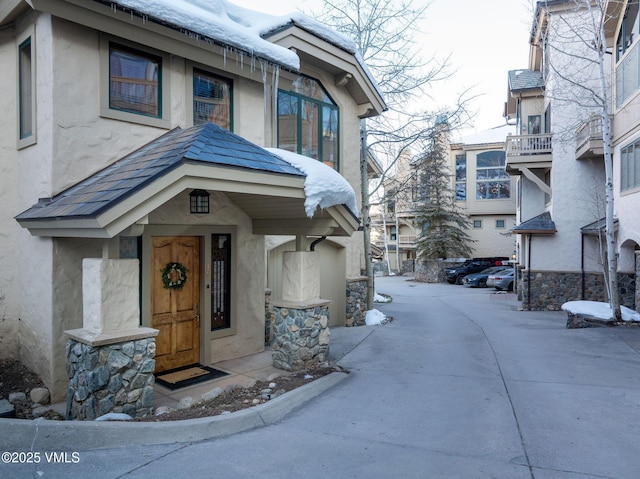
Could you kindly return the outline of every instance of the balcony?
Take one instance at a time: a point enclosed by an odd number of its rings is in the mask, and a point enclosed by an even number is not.
[[[522,168],[527,169],[550,168],[552,160],[552,134],[546,133],[547,134],[529,135],[517,135],[519,136],[508,135],[506,142],[506,172],[512,175],[518,175],[522,174]]]
[[[387,245],[392,246],[397,246],[402,249],[415,249],[416,247],[417,235],[400,235],[395,239],[388,239]],[[384,248],[384,237],[375,238],[374,245],[381,248]]]
[[[604,153],[603,130],[602,117],[594,115],[588,120],[581,124],[576,131],[576,160],[589,159],[603,157]]]

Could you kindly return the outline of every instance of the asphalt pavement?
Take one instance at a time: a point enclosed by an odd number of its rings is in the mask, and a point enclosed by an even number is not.
[[[375,307],[394,319],[386,325],[332,329],[331,355],[352,373],[277,413],[262,412],[245,430],[221,434],[214,421],[207,426],[210,432],[194,438],[194,424],[170,425],[169,439],[157,440],[162,431],[132,432],[130,423],[112,433],[93,423],[90,433],[69,427],[57,431],[38,424],[40,430],[23,433],[12,423],[0,422],[0,445],[6,450],[25,453],[22,463],[0,463],[0,478],[178,478],[479,478],[534,479],[640,478],[640,328],[600,328],[567,330],[565,313],[520,311],[510,295],[492,294],[488,289],[470,289],[455,285],[415,283],[404,277],[378,277],[376,291],[392,295],[393,302]],[[28,455],[38,452],[39,462],[24,463]]]

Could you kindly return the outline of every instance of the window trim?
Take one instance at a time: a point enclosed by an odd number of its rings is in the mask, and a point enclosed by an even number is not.
[[[36,77],[36,57],[35,28],[30,28],[16,39],[17,50],[16,63],[16,77],[17,113],[16,123],[17,127],[16,132],[17,144],[17,148],[21,149],[37,143],[37,113],[36,90],[37,86]],[[22,119],[23,115],[22,104],[22,52],[28,42],[30,58],[30,94],[31,126],[29,134],[23,136],[22,131]]]
[[[229,82],[230,86],[230,132],[234,133],[234,119],[235,101],[234,88],[237,83],[237,77],[228,75],[226,72],[223,74],[210,68],[210,67],[189,61],[187,61],[187,65],[186,92],[186,106],[187,124],[190,126],[194,126],[193,115],[193,102],[194,92],[193,87],[194,71],[198,71]]]
[[[482,229],[483,227],[483,223],[481,219],[475,219],[472,221],[472,225],[473,229]]]
[[[100,117],[167,129],[171,128],[170,115],[171,108],[170,97],[170,57],[168,53],[159,51],[127,40],[104,34],[100,34],[100,52],[99,56],[100,68]],[[134,52],[139,52],[143,55],[151,55],[160,58],[159,87],[160,91],[159,98],[160,116],[156,117],[128,111],[110,108],[110,48],[112,44]]]
[[[504,219],[496,219],[496,224],[495,228],[498,229],[505,229],[506,227],[506,223]]]

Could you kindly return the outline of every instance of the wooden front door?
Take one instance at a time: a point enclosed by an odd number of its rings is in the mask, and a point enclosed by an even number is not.
[[[199,320],[200,286],[199,282],[200,254],[200,239],[196,237],[152,237],[151,276],[151,327],[160,330],[156,340],[156,364],[155,373],[199,362],[199,353],[200,330]],[[177,263],[186,269],[184,284],[179,288],[167,288],[162,273],[170,263]],[[174,269],[168,277],[172,281],[179,280],[179,273]]]

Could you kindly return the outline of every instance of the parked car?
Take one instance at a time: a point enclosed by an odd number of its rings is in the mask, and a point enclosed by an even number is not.
[[[498,266],[502,264],[502,260],[506,262],[507,258],[476,258],[466,261],[465,263],[459,266],[451,268],[445,270],[446,276],[446,280],[450,283],[462,284],[462,279],[467,275],[480,272],[492,266]]]
[[[487,281],[487,286],[493,286],[496,290],[513,291],[514,277],[514,272],[513,267],[509,269],[488,276]]]
[[[469,287],[481,287],[479,288],[487,287],[487,280],[488,276],[494,274],[498,274],[503,271],[507,269],[505,266],[495,266],[486,269],[478,273],[470,274],[464,277],[462,281],[462,285]]]

